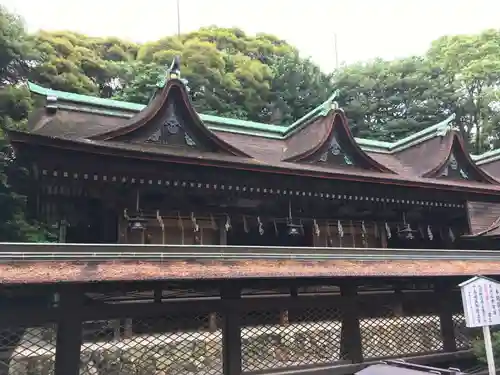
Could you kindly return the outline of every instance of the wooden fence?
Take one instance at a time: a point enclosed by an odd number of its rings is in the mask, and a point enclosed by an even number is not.
[[[400,280],[370,280],[350,279],[328,280],[328,285],[320,285],[324,280],[310,280],[308,285],[302,287],[299,280],[196,281],[171,283],[167,282],[45,285],[41,286],[26,285],[4,288],[2,295],[3,311],[0,323],[0,373],[12,375],[102,375],[106,374],[135,375],[206,375],[256,373],[345,366],[379,359],[451,354],[466,351],[470,345],[470,333],[465,329],[459,294],[454,280],[432,279],[416,283],[410,279]]]

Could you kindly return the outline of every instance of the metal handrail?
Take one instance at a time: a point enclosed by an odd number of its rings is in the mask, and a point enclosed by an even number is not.
[[[44,261],[83,260],[96,261],[119,260],[143,260],[158,261],[179,260],[183,259],[190,260],[310,260],[318,261],[323,260],[356,260],[369,261],[392,260],[477,260],[500,261],[500,251],[492,250],[461,250],[439,249],[399,249],[377,248],[334,248],[312,247],[282,247],[203,245],[138,245],[106,244],[70,244],[48,243],[39,244],[27,243],[0,243],[0,262],[19,261]]]

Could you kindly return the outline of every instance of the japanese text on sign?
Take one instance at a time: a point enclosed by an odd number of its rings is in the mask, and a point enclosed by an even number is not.
[[[481,277],[476,277],[461,284],[462,300],[464,309],[464,313],[467,327],[480,327],[500,324],[500,284],[493,280]]]

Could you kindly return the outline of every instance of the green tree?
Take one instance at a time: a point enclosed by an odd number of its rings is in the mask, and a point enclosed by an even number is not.
[[[124,68],[124,64],[135,60],[139,48],[136,44],[125,42],[115,38],[94,38],[68,31],[56,32],[48,32],[42,31],[31,36],[32,43],[35,47],[38,61],[35,67],[31,72],[29,78],[38,83],[55,89],[93,95],[98,95],[102,97],[111,97],[120,86],[127,72]]]
[[[488,135],[482,133],[488,130],[489,96],[488,98],[489,89],[497,86],[500,79],[500,30],[487,30],[477,35],[465,35],[445,36],[434,41],[427,55],[430,61],[439,66],[445,74],[448,83],[455,86],[458,97],[458,123],[462,125],[462,131],[470,138],[473,134],[474,151],[478,153],[488,147]]]
[[[153,63],[146,63],[139,61],[133,61],[116,65],[116,68],[121,70],[120,78],[116,80],[117,88],[113,98],[117,100],[127,101],[137,103],[147,104],[151,98],[154,92],[157,88],[157,84],[164,76],[166,72],[166,68],[160,65]]]
[[[376,60],[371,62],[354,64],[343,68],[336,72],[334,80],[335,84],[340,90],[339,104],[344,108],[352,126],[358,136],[366,138],[390,141],[402,138],[421,130],[440,121],[456,111],[456,95],[455,88],[446,81],[442,70],[421,57],[412,57],[392,61]]]
[[[485,348],[483,339],[477,339],[473,341],[472,349],[474,353],[481,364],[486,365],[487,363]],[[500,363],[500,332],[496,331],[491,333],[493,352],[496,364]],[[479,337],[479,331],[477,335]]]
[[[7,12],[4,8],[0,7],[0,139],[0,207],[0,241],[33,241],[37,242],[47,240],[49,233],[38,223],[33,223],[27,220],[25,213],[26,204],[25,197],[16,193],[11,186],[11,181],[22,181],[23,171],[16,163],[12,151],[8,142],[5,138],[3,130],[7,127],[20,127],[24,125],[32,103],[27,89],[18,85],[26,76],[29,72],[29,67],[33,60],[29,38],[26,34],[20,18]]]
[[[3,131],[0,131],[0,204],[2,208],[0,211],[0,241],[9,242],[44,242],[53,238],[49,230],[39,223],[27,220],[25,212],[26,210],[26,197],[15,192],[11,185],[11,181],[14,181],[17,186],[20,181],[25,180],[25,171],[20,168],[16,163],[9,145],[4,136]]]
[[[330,97],[335,89],[335,84],[333,81],[333,75],[323,73],[318,66],[309,59],[303,59],[295,51],[284,55],[272,57],[268,59],[268,63],[272,71],[272,78],[270,92],[267,109],[262,115],[263,121],[275,124],[288,124],[292,123]]]
[[[147,103],[157,83],[175,55],[181,56],[183,78],[188,80],[194,105],[199,112],[263,122],[291,123],[324,101],[332,92],[331,77],[322,73],[319,68],[309,60],[301,59],[294,47],[273,36],[265,34],[249,36],[237,28],[218,28],[214,26],[176,37],[168,37],[142,45],[137,52],[137,61],[129,65],[123,77],[127,77],[113,97],[123,100]]]
[[[28,46],[26,42],[27,36],[25,32],[24,25],[20,17],[7,11],[4,7],[0,6],[0,77],[2,86],[9,84],[15,84],[26,74],[28,67],[26,58],[27,56]]]
[[[283,43],[273,43],[263,36],[250,37],[240,30],[214,27],[210,27],[176,37],[167,37],[151,43],[144,44],[139,50],[137,56],[139,61],[148,64],[155,64],[166,67],[177,54],[181,57],[183,77],[188,80],[195,107],[199,112],[217,114],[223,116],[259,120],[270,92],[271,80],[271,70],[261,57],[266,50],[278,55],[285,48]],[[151,75],[147,74],[144,76],[150,79]],[[154,67],[151,74],[156,74]]]

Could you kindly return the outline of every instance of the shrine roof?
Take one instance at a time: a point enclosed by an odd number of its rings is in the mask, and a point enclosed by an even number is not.
[[[320,113],[325,111],[338,94],[337,90],[323,103],[290,125],[277,125],[217,116],[204,114],[198,114],[211,130],[232,132],[239,134],[250,135],[275,139],[284,139],[295,133],[301,126],[317,117]],[[147,105],[79,94],[45,88],[29,81],[28,86],[32,93],[48,97],[53,96],[60,100],[80,104],[89,105],[96,108],[84,107],[78,109],[83,112],[98,113],[115,117],[130,118],[147,107]],[[389,142],[355,137],[356,142],[366,151],[385,152],[391,153],[425,140],[443,131],[456,116],[452,115],[443,121],[397,141]]]
[[[268,161],[264,162],[251,158],[185,149],[164,147],[160,145],[146,145],[101,140],[81,139],[75,139],[68,137],[51,137],[18,131],[9,131],[8,134],[11,141],[18,147],[24,144],[52,147],[62,150],[70,150],[93,154],[132,158],[138,160],[166,162],[176,164],[191,164],[235,170],[244,170],[326,179],[362,182],[372,182],[396,186],[413,187],[447,191],[458,191],[500,196],[500,184],[485,184],[477,181],[459,180],[449,180],[394,174],[356,168],[346,168],[281,161]]]
[[[148,105],[119,101],[48,89],[30,82],[28,86],[32,93],[46,97],[45,106],[34,111],[30,119],[30,135],[35,143],[40,143],[41,136],[69,147],[71,142],[79,147],[86,144],[94,148],[126,151],[130,153],[182,157],[191,157],[198,161],[232,162],[236,165],[244,163],[281,169],[294,170],[300,175],[306,171],[331,177],[356,175],[360,178],[373,178],[379,181],[388,180],[428,186],[462,187],[494,192],[500,189],[500,151],[493,151],[477,156],[471,156],[465,148],[461,135],[453,130],[452,123],[456,117],[452,114],[444,120],[402,139],[390,142],[357,138],[351,134],[347,118],[335,101],[338,92],[334,92],[327,100],[290,125],[274,125],[197,113],[190,100],[185,82],[180,79],[180,70],[176,70],[157,86],[157,90]],[[182,129],[189,147],[184,144],[182,150],[169,147],[161,148],[153,143],[165,143],[161,128],[172,114],[177,114],[189,129]],[[15,140],[28,143],[26,136],[14,131],[9,131]],[[181,145],[178,136],[175,146]]]
[[[93,108],[79,108],[83,112],[94,112],[124,118],[130,118],[136,113],[142,111],[147,105],[136,103],[96,97],[45,88],[34,83],[28,81],[28,87],[32,93],[44,96],[55,96],[59,100],[74,103],[95,106],[97,111],[93,111]],[[235,131],[240,131],[245,134],[267,136],[275,136],[280,137],[285,133],[288,128],[287,126],[280,126],[249,121],[204,114],[199,114],[200,118],[209,124],[209,127],[216,129],[219,126],[223,129],[229,130],[234,128]]]
[[[460,260],[397,260],[375,261],[329,260],[318,261],[282,260],[233,260],[229,262],[211,260],[194,262],[184,261],[109,261],[85,263],[87,262],[55,261],[31,262],[26,261],[0,264],[0,284],[15,284],[65,282],[126,281],[145,280],[175,280],[260,278],[361,277],[419,277],[462,276],[467,277],[479,274],[492,276],[500,275],[500,261]]]

